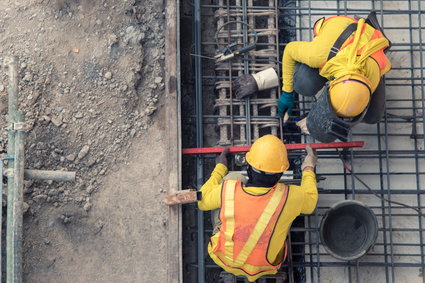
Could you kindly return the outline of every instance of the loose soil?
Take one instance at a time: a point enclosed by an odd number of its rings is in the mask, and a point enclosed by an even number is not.
[[[15,55],[19,57],[19,106],[30,128],[26,140],[26,168],[35,169],[77,171],[76,182],[26,181],[24,195],[26,212],[24,218],[24,282],[149,282],[154,279],[159,282],[165,282],[167,210],[160,203],[167,189],[163,183],[166,173],[162,169],[165,158],[163,93],[164,39],[164,5],[162,1],[146,0],[108,0],[100,1],[78,0],[40,0],[12,1],[2,0],[0,4],[0,58],[2,62],[6,56]],[[6,156],[7,140],[7,73],[3,68],[0,73],[0,125],[3,130],[0,134],[0,149]]]

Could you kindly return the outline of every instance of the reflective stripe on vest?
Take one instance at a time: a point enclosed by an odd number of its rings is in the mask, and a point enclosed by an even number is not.
[[[223,183],[222,200],[222,206],[220,216],[222,223],[220,234],[220,242],[215,248],[215,252],[226,265],[230,267],[239,267],[244,270],[243,266],[246,264],[253,252],[258,246],[259,241],[265,232],[268,226],[274,228],[276,224],[281,211],[282,211],[288,195],[288,187],[283,185],[278,184],[265,195],[259,196],[253,196],[243,191],[240,181],[228,180]],[[235,229],[242,223],[236,223],[237,215],[240,211],[235,208],[235,191],[241,199],[237,199],[238,205],[243,205],[243,197],[250,198],[256,197],[257,207],[252,207],[253,215],[260,214],[256,223],[252,223],[254,228],[250,232],[249,236],[240,249],[241,237]],[[259,263],[257,272],[276,269],[281,263],[275,266],[268,263],[267,258],[267,249],[264,252],[264,258],[256,258],[252,260]],[[268,231],[267,237],[262,239],[262,245],[268,247],[272,235],[272,231]],[[238,243],[239,248],[235,248],[235,238]],[[257,210],[262,209],[262,211]]]
[[[353,56],[355,54],[362,57],[364,61],[367,57],[371,57],[378,63],[380,70],[380,75],[382,76],[386,74],[391,68],[391,64],[388,59],[384,54],[383,50],[389,46],[389,42],[382,34],[379,30],[375,29],[368,24],[364,23],[364,18],[358,21],[353,18],[347,17],[353,21],[358,23],[362,22],[362,25],[360,33],[357,37],[352,35],[341,47],[339,51],[335,57],[342,56]],[[322,76],[329,78],[335,74],[327,74],[326,70],[322,72],[322,70],[326,69],[328,62],[332,62],[332,58],[330,61],[326,61],[320,69]],[[323,20],[326,21],[331,20],[333,17]],[[359,30],[359,28],[356,32],[356,36]],[[356,37],[358,41],[354,42]],[[356,47],[356,50],[351,50]]]

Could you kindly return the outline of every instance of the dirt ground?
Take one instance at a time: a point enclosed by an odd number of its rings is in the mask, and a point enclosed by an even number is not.
[[[12,54],[19,57],[20,108],[30,126],[26,142],[26,168],[77,171],[77,181],[72,183],[58,182],[26,181],[24,198],[28,208],[24,218],[24,282],[149,282],[154,279],[158,282],[166,282],[166,240],[167,210],[160,202],[167,190],[163,181],[166,177],[163,168],[166,156],[163,136],[165,131],[164,88],[164,1],[144,0],[105,0],[101,1],[79,0],[28,0],[16,1],[0,0],[0,60]],[[0,135],[0,150],[5,152],[7,145],[7,78],[4,68],[0,73],[0,125],[3,130]]]

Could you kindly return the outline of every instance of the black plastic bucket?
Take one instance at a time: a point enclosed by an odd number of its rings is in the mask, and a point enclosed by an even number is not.
[[[354,260],[364,255],[374,244],[376,240],[378,231],[378,226],[376,217],[372,210],[361,202],[352,200],[347,200],[336,203],[326,212],[321,221],[320,228],[320,234],[321,242],[329,253],[336,258],[344,261]]]

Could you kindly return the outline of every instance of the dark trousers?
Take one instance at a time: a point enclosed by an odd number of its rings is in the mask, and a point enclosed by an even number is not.
[[[319,70],[310,67],[306,65],[301,63],[297,63],[295,69],[293,81],[293,85],[295,92],[301,95],[311,97],[316,95],[323,87],[326,83],[327,79],[319,75]],[[378,123],[383,116],[385,109],[385,83],[382,78],[375,92],[372,94],[369,107],[362,122],[372,124]]]

